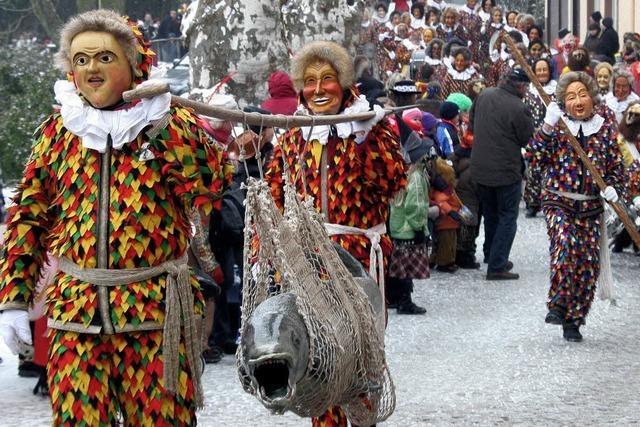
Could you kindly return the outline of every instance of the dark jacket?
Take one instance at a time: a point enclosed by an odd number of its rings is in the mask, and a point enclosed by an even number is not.
[[[507,80],[498,87],[488,88],[483,91],[473,104],[470,114],[470,129],[474,136],[474,143],[471,155],[471,176],[476,183],[491,187],[510,185],[522,179],[522,162],[521,149],[525,147],[534,132],[533,120],[530,111],[518,95],[515,85]]]
[[[596,35],[594,36],[590,34],[588,34],[582,46],[589,51],[591,57],[593,58],[593,56],[597,55],[598,47],[600,43],[600,41],[601,31]]]
[[[606,56],[608,63],[615,64],[615,54],[619,52],[620,48],[618,33],[612,28],[608,27],[603,31],[596,51],[598,55]]]

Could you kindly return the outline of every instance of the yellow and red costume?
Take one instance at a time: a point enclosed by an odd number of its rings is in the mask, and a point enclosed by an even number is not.
[[[275,147],[272,159],[265,175],[270,184],[275,201],[282,207],[284,200],[283,173],[283,157],[287,163],[290,179],[295,184],[299,194],[312,196],[317,210],[322,213],[322,175],[321,170],[322,158],[326,155],[326,222],[359,228],[365,230],[386,222],[389,211],[389,201],[396,192],[406,186],[406,172],[398,138],[384,119],[372,128],[363,142],[357,143],[353,135],[342,139],[333,128],[325,145],[317,140],[306,141],[301,128],[294,128],[281,137],[279,144]],[[368,268],[371,244],[365,235],[339,234],[331,237]],[[385,258],[391,254],[392,246],[389,235],[383,234],[380,242]],[[343,108],[348,107],[358,95],[357,90],[353,87]]]
[[[319,138],[305,137],[311,129],[294,128],[283,135],[275,149],[266,173],[276,203],[282,208],[284,204],[283,158],[287,165],[288,179],[295,184],[299,195],[313,197],[315,209],[324,213],[326,222],[366,230],[385,224],[389,214],[390,199],[407,184],[405,167],[398,138],[384,118],[372,127],[363,141],[357,142],[354,135],[341,136],[336,127],[329,127],[325,133],[318,131]],[[336,234],[330,237],[359,260],[367,269],[370,265],[371,241],[365,234]],[[332,407],[322,416],[313,420],[313,426],[347,426],[347,419],[340,407]],[[340,114],[356,102],[362,102],[356,88],[352,87],[346,95]],[[386,233],[379,236],[385,263],[392,250],[392,241]]]
[[[84,139],[69,131],[61,113],[55,112],[36,130],[33,148],[7,221],[6,242],[0,262],[0,309],[26,309],[33,297],[33,291],[47,253],[83,271],[90,271],[98,267],[99,213],[101,180],[109,178],[107,213],[108,270],[118,270],[154,267],[183,258],[188,246],[191,232],[189,212],[193,206],[207,214],[217,206],[233,170],[222,153],[207,139],[196,116],[188,109],[172,105],[158,124],[149,123],[133,140],[110,152],[109,174],[100,176],[104,154],[83,144]],[[193,425],[196,405],[191,374],[185,355],[186,337],[180,337],[177,351],[178,379],[173,395],[164,388],[163,367],[169,355],[163,355],[163,324],[165,320],[168,275],[164,273],[133,283],[100,286],[60,270],[47,291],[48,321],[50,341],[48,379],[54,414],[54,425],[113,425],[121,412],[127,425]],[[190,276],[193,301],[183,301],[195,315],[202,315],[204,305],[198,282]],[[144,42],[137,53],[146,66],[143,75],[146,80],[153,53]],[[117,109],[133,108],[135,103],[122,103]]]

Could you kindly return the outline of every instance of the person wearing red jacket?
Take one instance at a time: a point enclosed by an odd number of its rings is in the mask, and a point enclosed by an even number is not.
[[[285,71],[276,71],[268,77],[268,88],[270,96],[259,106],[273,114],[278,114],[291,115],[295,112],[298,105],[297,95],[290,77]]]

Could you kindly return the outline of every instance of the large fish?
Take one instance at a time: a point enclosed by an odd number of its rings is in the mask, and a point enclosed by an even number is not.
[[[245,389],[254,393],[260,402],[273,413],[280,414],[290,410],[301,415],[296,409],[297,384],[307,373],[310,349],[309,334],[303,318],[298,309],[296,301],[298,297],[292,293],[286,292],[268,298],[257,306],[243,329],[241,340],[241,352],[242,358],[239,362]],[[335,248],[346,267],[365,291],[375,314],[380,315],[383,309],[382,297],[376,284],[365,271],[360,263],[344,249],[336,244]],[[312,368],[321,361],[313,361]],[[363,388],[377,386],[366,384]]]

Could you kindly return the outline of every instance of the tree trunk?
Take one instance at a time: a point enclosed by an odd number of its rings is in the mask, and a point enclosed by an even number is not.
[[[30,0],[32,10],[49,38],[57,43],[59,39],[59,32],[63,24],[62,20],[57,13],[54,3],[50,0]]]
[[[78,13],[79,13],[100,8],[113,10],[121,14],[125,13],[125,0],[76,0],[77,7]]]
[[[349,0],[241,0],[200,0],[195,9],[194,18],[188,20],[191,24],[182,30],[188,39],[191,70],[191,85],[193,89],[209,89],[231,74],[230,91],[241,105],[258,103],[267,97],[267,79],[270,73],[277,69],[289,71],[291,55],[309,41],[322,39],[338,41],[354,54],[362,12],[361,1],[352,6],[348,5]]]

